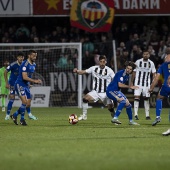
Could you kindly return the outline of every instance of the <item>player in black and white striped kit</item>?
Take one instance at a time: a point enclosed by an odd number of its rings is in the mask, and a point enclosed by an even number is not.
[[[133,84],[134,81],[134,85],[139,87],[139,89],[135,90],[134,91],[134,115],[136,120],[139,120],[138,115],[138,111],[140,99],[141,93],[142,93],[144,100],[144,105],[146,117],[146,120],[150,120],[151,119],[149,115],[150,106],[149,101],[150,95],[149,91],[151,82],[151,73],[152,75],[152,79],[155,77],[156,73],[156,71],[154,63],[149,59],[150,55],[148,51],[147,50],[143,51],[143,58],[139,59],[135,62],[136,66],[136,70],[135,68],[133,75],[132,73],[131,83]]]
[[[85,120],[87,119],[87,115],[88,103],[90,101],[98,102],[96,101],[100,100],[104,103],[103,104],[108,106],[108,109],[111,113],[112,118],[115,112],[114,113],[114,109],[113,102],[109,99],[107,98],[106,93],[106,89],[108,85],[112,80],[115,74],[112,69],[107,66],[106,67],[107,59],[105,55],[100,55],[99,60],[99,65],[93,66],[85,70],[79,70],[76,68],[72,71],[80,75],[87,74],[92,74],[93,83],[92,87],[92,91],[86,94],[83,98],[83,102],[82,107],[83,107],[82,114],[78,119],[81,120]]]

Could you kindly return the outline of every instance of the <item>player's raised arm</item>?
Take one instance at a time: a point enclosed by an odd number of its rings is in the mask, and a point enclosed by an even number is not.
[[[75,73],[79,74],[80,75],[88,73],[84,70],[79,70],[76,68],[74,68],[73,71]]]

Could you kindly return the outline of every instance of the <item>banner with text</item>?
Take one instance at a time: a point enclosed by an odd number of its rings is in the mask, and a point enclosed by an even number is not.
[[[32,15],[31,11],[32,11],[31,7],[32,8],[30,4],[32,3],[32,0],[0,0],[0,15],[12,15],[14,18],[14,16],[23,15]]]
[[[40,86],[36,87],[31,87],[30,91],[31,91],[32,96],[31,107],[49,107],[50,93],[51,87],[49,86]],[[21,103],[21,101],[17,95],[13,105],[14,107],[17,106],[15,107],[20,107]]]
[[[115,16],[118,15],[122,15],[126,14],[129,15],[137,15],[135,14],[141,15],[139,14],[154,15],[161,14],[170,15],[169,8],[170,4],[170,0],[105,0],[105,2],[110,2],[114,1],[115,11]],[[33,0],[33,15],[61,15],[70,16],[70,10],[72,2],[72,0]],[[90,3],[90,0],[83,0],[87,2],[89,1]],[[96,0],[94,0],[95,3]]]

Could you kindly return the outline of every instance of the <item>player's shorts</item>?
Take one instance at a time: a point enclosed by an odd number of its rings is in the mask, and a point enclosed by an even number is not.
[[[134,92],[134,96],[140,96],[142,92],[142,95],[146,97],[150,97],[150,95],[149,91],[150,87],[145,87],[139,86],[139,89],[135,89]]]
[[[18,84],[15,84],[15,91],[17,92],[18,96],[25,96],[28,98],[26,99],[31,99],[31,95],[29,87],[24,87]]]
[[[127,99],[125,95],[120,91],[108,91],[110,90],[106,91],[107,97],[115,101],[117,101],[117,98],[124,98],[126,100]]]
[[[14,86],[10,86],[10,95],[15,95],[15,87]]]
[[[99,93],[94,90],[93,90],[87,94],[90,95],[92,98],[93,96],[94,102],[98,102],[96,101],[101,100],[102,101],[104,105],[112,104],[113,102],[107,97],[105,92],[103,93]]]
[[[4,95],[8,95],[9,93],[9,89],[6,88],[6,85],[2,85],[1,83],[0,94]]]
[[[162,86],[159,92],[161,96],[168,97],[170,94],[170,87],[169,87],[162,85]]]

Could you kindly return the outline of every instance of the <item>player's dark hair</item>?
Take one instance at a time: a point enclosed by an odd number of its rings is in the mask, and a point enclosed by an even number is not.
[[[22,52],[18,52],[17,57],[20,56],[24,56],[24,53]]]
[[[133,70],[137,67],[136,66],[134,62],[130,61],[126,61],[124,65],[126,66],[124,67],[131,66]]]
[[[170,47],[167,47],[165,53],[166,55],[170,54]]]
[[[99,57],[99,61],[103,59],[107,60],[106,56],[104,55],[100,55]]]
[[[27,55],[31,55],[33,53],[37,53],[37,51],[35,50],[29,50],[27,54]]]
[[[148,49],[144,49],[142,53],[149,52]]]

